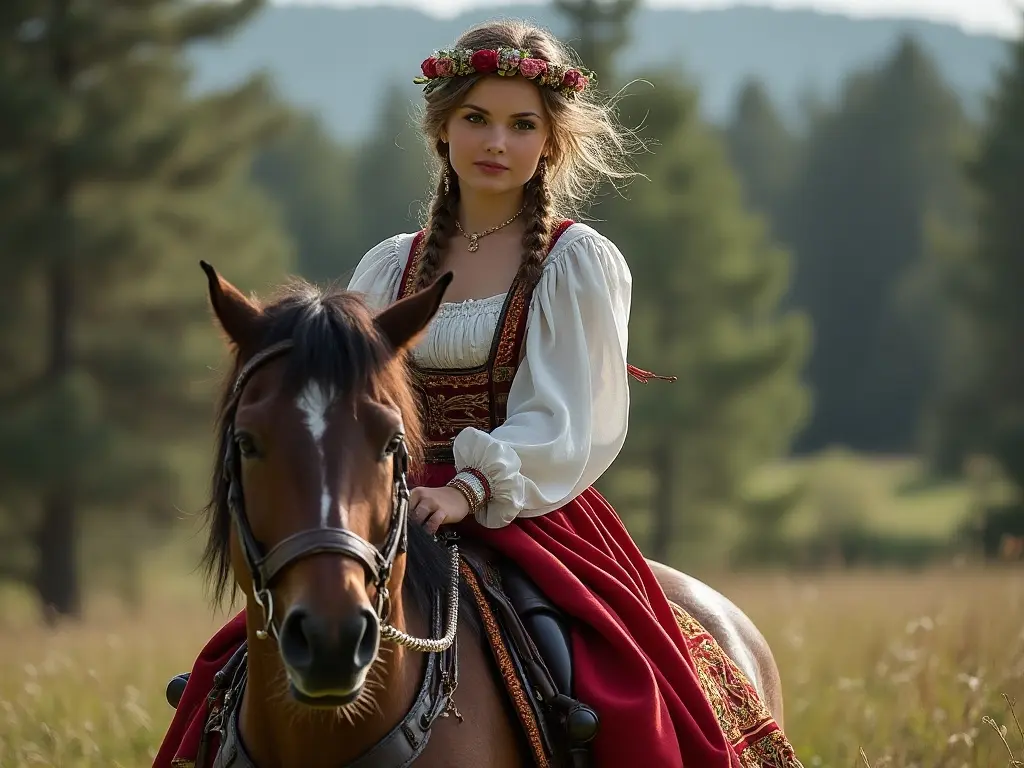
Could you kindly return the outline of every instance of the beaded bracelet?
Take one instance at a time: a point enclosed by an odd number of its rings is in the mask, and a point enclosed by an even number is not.
[[[491,497],[490,485],[485,475],[481,472],[473,468],[468,468],[460,472],[446,484],[460,491],[467,500],[470,510],[474,514],[486,505]]]

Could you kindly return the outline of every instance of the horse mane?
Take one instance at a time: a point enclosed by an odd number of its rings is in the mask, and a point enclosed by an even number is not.
[[[410,383],[407,354],[396,360],[392,347],[377,329],[371,310],[359,294],[333,286],[322,288],[297,277],[286,284],[263,310],[262,348],[290,339],[294,346],[285,357],[284,386],[297,391],[311,381],[334,390],[340,398],[353,398],[364,393],[392,402],[401,411],[410,459],[409,472],[414,475],[422,466],[423,431],[419,405]],[[228,501],[228,486],[224,471],[227,429],[234,417],[233,384],[243,362],[237,349],[218,399],[216,455],[211,482],[211,498],[205,509],[208,535],[201,563],[215,603],[222,603],[230,588],[232,598],[238,590],[231,573],[229,544],[232,524]],[[410,524],[404,590],[423,615],[429,617],[435,594],[446,589],[449,582],[449,554],[420,525]],[[468,620],[474,611],[461,611]]]

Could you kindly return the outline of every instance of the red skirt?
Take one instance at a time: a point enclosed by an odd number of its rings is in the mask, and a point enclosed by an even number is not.
[[[672,610],[658,582],[616,513],[598,492],[591,488],[557,511],[533,518],[521,518],[505,528],[488,529],[469,519],[457,525],[461,535],[475,538],[515,561],[559,607],[576,621],[573,632],[574,678],[578,698],[596,710],[602,722],[593,747],[596,768],[632,765],[672,768],[739,768],[739,756],[731,747],[696,676],[694,663]],[[204,713],[203,703],[215,673],[245,637],[244,612],[233,618],[211,641],[199,657],[153,768],[170,768],[174,757],[194,758]],[[429,465],[419,484],[434,487],[444,485],[456,472],[451,465]]]
[[[558,607],[574,619],[573,642],[575,696],[598,712],[602,724],[592,747],[596,768],[636,765],[663,768],[729,768],[741,765],[700,685],[687,645],[664,592],[618,515],[595,489],[590,488],[560,509],[537,517],[517,519],[513,524],[497,529],[486,528],[470,518],[456,526],[461,535],[479,540],[516,562]],[[442,486],[455,474],[452,465],[429,465],[419,484],[432,487]]]

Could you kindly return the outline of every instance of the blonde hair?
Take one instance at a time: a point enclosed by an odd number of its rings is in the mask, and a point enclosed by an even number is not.
[[[525,220],[523,263],[526,278],[530,284],[538,280],[556,217],[578,218],[596,190],[605,182],[617,183],[637,175],[627,162],[634,148],[643,145],[634,133],[616,122],[614,100],[602,96],[593,83],[570,99],[550,88],[538,86],[551,128],[549,150],[534,177],[524,186]],[[447,145],[441,138],[449,117],[463,102],[469,90],[485,75],[475,74],[452,78],[426,95],[419,125],[432,155],[438,162],[438,180],[425,226],[426,234],[416,287],[425,287],[436,277],[444,250],[455,233],[460,193],[457,175],[450,171]],[[530,51],[532,56],[558,65],[578,65],[578,57],[546,30],[517,20],[498,20],[471,27],[458,40],[454,47],[473,50],[506,47]],[[449,188],[446,193],[444,179],[448,169]]]

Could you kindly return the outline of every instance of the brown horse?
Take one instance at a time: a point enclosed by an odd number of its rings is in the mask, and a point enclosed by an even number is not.
[[[358,295],[343,290],[323,291],[298,280],[266,308],[253,303],[204,262],[214,314],[235,349],[233,372],[221,400],[221,434],[205,561],[219,596],[233,583],[244,592],[248,642],[245,659],[234,670],[236,708],[225,713],[225,742],[214,765],[299,767],[389,764],[394,757],[414,753],[418,766],[520,766],[529,763],[529,752],[488,651],[472,600],[460,587],[456,545],[431,536],[418,526],[407,526],[407,472],[416,473],[421,439],[417,407],[408,376],[407,353],[437,311],[452,276],[445,275],[428,288],[374,315]],[[781,726],[782,702],[778,671],[766,641],[741,610],[706,585],[656,562],[651,564],[668,597],[699,619],[748,677]]]

